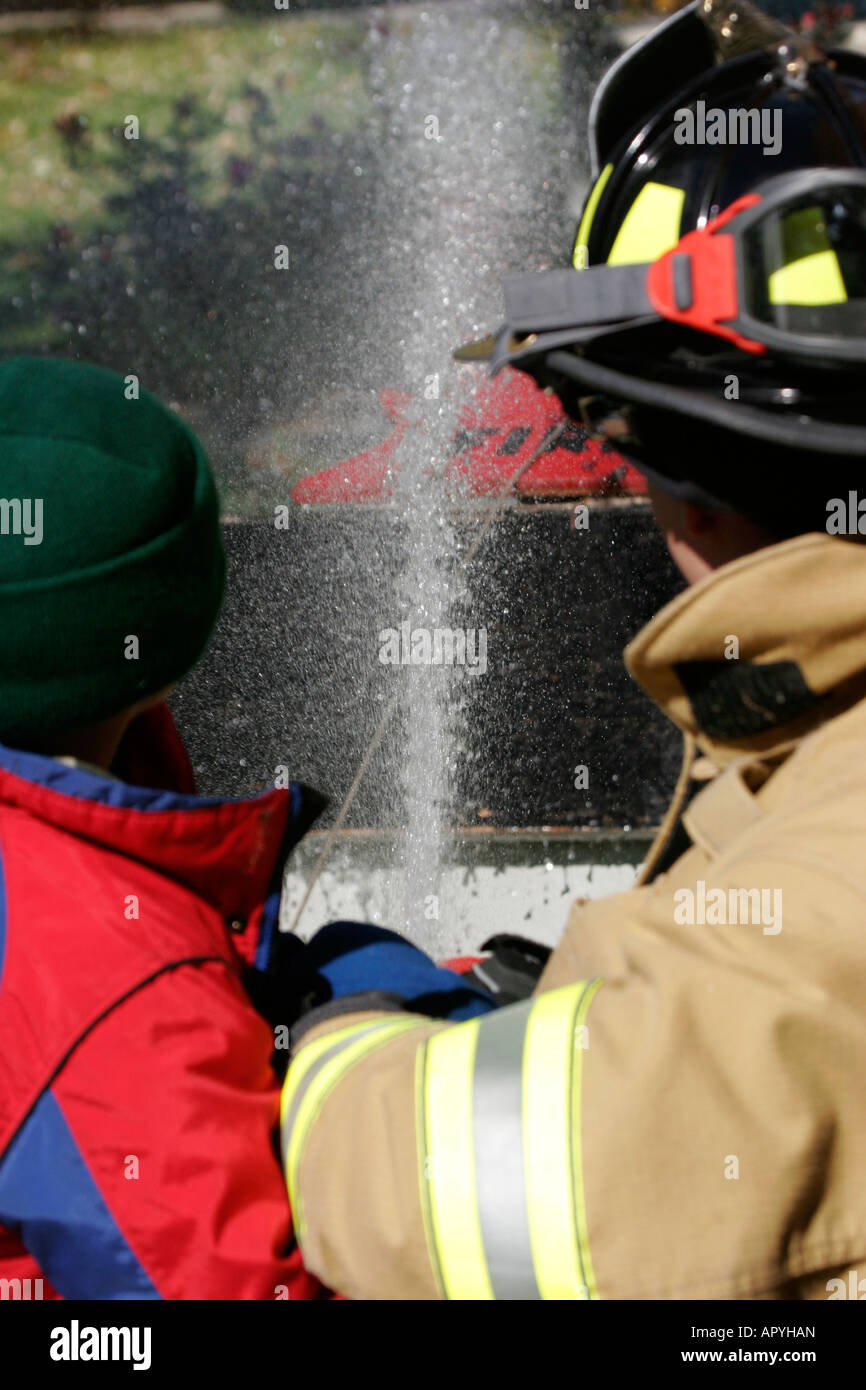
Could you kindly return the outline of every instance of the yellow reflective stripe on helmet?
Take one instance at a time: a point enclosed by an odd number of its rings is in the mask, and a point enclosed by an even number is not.
[[[613,170],[613,164],[607,164],[598,177],[591,191],[583,212],[578,229],[573,251],[572,262],[575,269],[582,270],[588,266],[588,242],[591,227],[599,201],[606,185]]]
[[[431,1027],[431,1020],[417,1016],[400,1016],[394,1018],[362,1023],[324,1035],[310,1043],[290,1065],[281,1099],[281,1125],[284,1168],[297,1234],[302,1239],[305,1229],[303,1207],[298,1188],[299,1168],[309,1132],[325,1099],[352,1067],[378,1048],[414,1029]]]
[[[473,1132],[473,1084],[475,1053],[481,1021],[476,1019],[454,1026],[427,1041],[425,1050],[423,1147],[420,1152],[422,1205],[428,1205],[428,1231],[436,1256],[437,1275],[446,1298],[464,1300],[488,1300],[493,1298],[481,1234],[475,1183]]]
[[[678,243],[686,192],[682,189],[650,181],[640,191],[629,209],[617,234],[607,261],[611,265],[652,262]]]
[[[775,305],[823,305],[846,302],[848,298],[839,262],[827,236],[824,213],[820,207],[813,206],[797,210],[770,224],[764,231],[763,239],[765,252],[778,267],[768,275],[769,301]]]
[[[566,987],[540,996],[528,1024],[523,1066],[524,1141],[527,1179],[527,1206],[536,1274],[543,1299],[583,1299],[597,1297],[589,1256],[580,1157],[580,1098],[585,1016],[600,981],[592,981],[577,987]]]
[[[553,991],[451,1028],[426,1041],[416,1075],[421,1196],[430,1256],[444,1297],[451,1299],[579,1299],[598,1297],[589,1252],[580,1160],[580,1094],[585,1015],[601,981],[588,981]]]
[[[848,298],[836,254],[831,248],[801,258],[771,273],[769,277],[769,301],[775,305],[806,305],[819,306],[845,302]]]

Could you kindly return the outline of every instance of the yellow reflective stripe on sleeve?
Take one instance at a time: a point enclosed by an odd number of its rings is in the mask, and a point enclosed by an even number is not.
[[[588,981],[549,992],[444,1031],[427,1042],[416,1075],[418,1143],[422,1203],[430,1255],[444,1297],[451,1299],[584,1299],[598,1296],[589,1254],[580,1157],[580,1090],[586,1014],[600,981]]]
[[[291,1060],[283,1088],[281,1100],[281,1121],[284,1120],[293,1098],[297,1093],[304,1078],[316,1062],[326,1053],[331,1051],[337,1044],[356,1038],[370,1027],[380,1027],[389,1020],[376,1019],[364,1024],[354,1023],[327,1033],[301,1046],[296,1056]]]
[[[535,1270],[542,1298],[556,1300],[597,1297],[588,1264],[588,1246],[585,1229],[579,1229],[578,1213],[583,1211],[581,1172],[576,1162],[575,1127],[579,1137],[580,1106],[575,1104],[575,1091],[579,1095],[582,1055],[582,1019],[598,983],[588,983],[577,996],[571,986],[539,996],[528,1025],[523,1061],[524,1153],[528,1213]]]
[[[311,1043],[289,1067],[281,1102],[283,1162],[298,1238],[303,1239],[305,1228],[303,1206],[298,1187],[299,1168],[309,1132],[325,1099],[351,1068],[375,1050],[407,1032],[430,1026],[431,1020],[418,1016],[400,1017],[364,1023],[322,1037]],[[303,1068],[296,1068],[298,1062],[307,1063]],[[314,1049],[316,1056],[305,1056]]]
[[[572,263],[575,269],[580,270],[584,269],[588,266],[587,251],[588,241],[591,227],[600,198],[613,170],[613,164],[607,164],[598,177],[592,189],[582,214],[575,241],[572,258]]]
[[[437,1257],[437,1273],[446,1298],[453,1300],[491,1300],[493,1296],[481,1234],[476,1192],[473,1135],[473,1079],[476,1048],[481,1021],[476,1019],[454,1026],[427,1041],[424,1068],[424,1146],[419,1156],[421,1164],[422,1204],[427,1204],[430,1235]]]
[[[607,261],[611,265],[652,262],[678,243],[686,191],[682,189],[650,181],[640,191],[628,211],[618,232]]]
[[[426,1108],[425,1104],[427,1048],[426,1042],[417,1049],[415,1063],[415,1111],[417,1152],[419,1160],[421,1205],[428,1258],[435,1277],[439,1298],[444,1299],[446,1295],[442,1279],[431,1212],[428,1156],[429,1152],[426,1130]]]
[[[583,1180],[582,1133],[583,1054],[588,1048],[588,1027],[585,1020],[594,997],[602,982],[599,978],[588,982],[578,1006],[574,1032],[575,1057],[574,1066],[574,1082],[572,1090],[572,1166],[575,1177],[575,1211],[578,1248],[583,1277],[582,1286],[586,1288],[588,1299],[598,1299],[598,1293],[592,1264],[588,1233],[585,1184]]]
[[[323,1063],[339,1052],[349,1043],[378,1032],[392,1020],[373,1019],[362,1025],[356,1023],[324,1035],[306,1045],[291,1062],[285,1080],[281,1097],[281,1130],[286,1141],[294,1126],[300,1104]]]

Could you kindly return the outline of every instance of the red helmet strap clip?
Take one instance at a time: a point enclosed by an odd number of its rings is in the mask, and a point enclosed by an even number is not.
[[[664,319],[726,338],[743,350],[757,354],[767,352],[765,345],[743,336],[731,325],[738,317],[738,295],[734,236],[720,230],[742,211],[761,201],[759,194],[751,193],[739,198],[703,227],[690,232],[647,269],[646,291],[653,308]]]

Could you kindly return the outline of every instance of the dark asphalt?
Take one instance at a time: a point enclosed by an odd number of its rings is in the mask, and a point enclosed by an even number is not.
[[[542,506],[508,509],[501,514],[468,569],[463,613],[451,612],[449,625],[486,626],[488,633],[487,673],[451,682],[447,690],[459,743],[448,818],[454,825],[642,828],[659,822],[679,766],[679,736],[626,674],[620,654],[627,641],[678,589],[678,579],[645,506],[594,507],[588,530],[573,530],[569,508]],[[293,510],[288,531],[263,523],[234,523],[224,528],[230,573],[227,603],[208,654],[172,697],[175,712],[192,754],[202,792],[240,794],[272,782],[280,765],[325,793],[339,807],[402,671],[378,663],[378,632],[406,616],[394,608],[392,576],[403,564],[406,534],[396,514],[380,509]],[[392,718],[346,822],[349,826],[399,827],[402,813],[394,789],[405,749],[405,728],[399,713]],[[479,518],[463,515],[454,528],[464,551],[475,536]],[[589,788],[576,790],[574,770],[580,763],[588,768]]]

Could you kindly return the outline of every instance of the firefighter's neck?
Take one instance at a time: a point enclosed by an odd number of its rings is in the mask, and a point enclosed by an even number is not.
[[[777,543],[779,539],[748,518],[736,513],[713,510],[674,497],[650,483],[648,489],[656,520],[674,562],[689,585],[694,584],[711,572],[732,561],[757,550]]]

